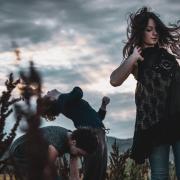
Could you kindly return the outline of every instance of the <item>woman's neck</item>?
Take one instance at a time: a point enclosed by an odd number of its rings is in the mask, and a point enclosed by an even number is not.
[[[155,47],[155,45],[143,44],[142,49]]]

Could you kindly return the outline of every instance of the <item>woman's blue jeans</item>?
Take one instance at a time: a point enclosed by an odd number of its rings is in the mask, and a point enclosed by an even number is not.
[[[168,180],[169,176],[169,161],[170,145],[159,145],[161,146],[154,147],[152,152],[149,158],[150,165],[151,169],[151,180]],[[172,144],[172,148],[174,156],[175,165],[176,171],[177,179],[180,180],[180,141],[176,142],[177,143]]]

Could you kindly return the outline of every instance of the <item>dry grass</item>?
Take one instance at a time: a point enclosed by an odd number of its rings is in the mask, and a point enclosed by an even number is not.
[[[8,174],[3,175],[5,174],[0,174],[0,180],[5,180],[3,179],[10,180],[16,180],[14,174],[11,178]]]

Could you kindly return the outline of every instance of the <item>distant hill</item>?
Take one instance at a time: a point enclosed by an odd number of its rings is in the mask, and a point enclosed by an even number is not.
[[[121,152],[123,153],[124,152],[131,147],[133,140],[132,138],[126,139],[120,139],[113,137],[108,136],[107,139],[107,143],[109,154],[112,150],[112,145],[115,141],[115,139],[117,144],[118,144],[120,151]]]

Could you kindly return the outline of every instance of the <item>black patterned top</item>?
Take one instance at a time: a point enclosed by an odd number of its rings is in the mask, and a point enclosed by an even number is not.
[[[138,62],[136,77],[137,81],[137,85],[135,94],[136,110],[136,117],[135,130],[133,140],[132,150],[131,157],[138,163],[143,163],[144,161],[149,155],[153,146],[160,144],[167,143],[171,143],[176,138],[180,138],[179,130],[180,126],[179,120],[178,122],[173,122],[171,118],[168,118],[168,107],[170,87],[172,81],[173,71],[177,66],[178,64],[174,56],[168,53],[165,49],[161,48],[154,47],[152,48],[147,48],[143,50],[142,55],[144,57],[144,61]]]
[[[157,123],[161,121],[165,121],[167,117],[167,110],[168,96],[169,88],[171,83],[173,70],[177,63],[174,57],[168,53],[165,49],[153,48],[146,48],[143,52],[144,61],[139,62],[138,69],[137,86],[135,96],[136,105],[137,109],[136,120],[136,130],[140,128],[141,129],[147,129]]]

